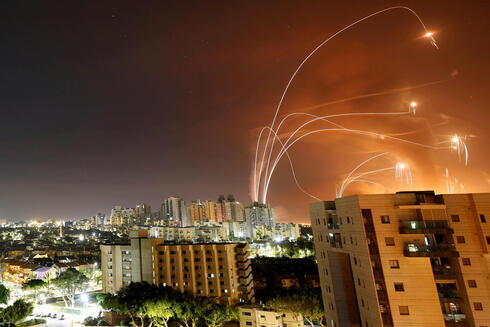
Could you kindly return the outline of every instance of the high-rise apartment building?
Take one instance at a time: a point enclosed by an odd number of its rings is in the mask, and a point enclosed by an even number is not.
[[[184,227],[192,225],[192,221],[189,221],[187,217],[185,202],[182,198],[170,197],[164,201],[162,207],[164,211],[164,215],[163,219],[168,222],[169,225],[179,226]]]
[[[110,224],[116,226],[129,226],[133,225],[135,216],[135,210],[132,208],[125,208],[121,206],[115,206],[111,211],[110,220]]]
[[[489,278],[490,256],[490,194],[460,194],[436,195],[431,191],[417,192],[401,192],[394,194],[356,195],[340,198],[333,201],[310,204],[310,211],[324,305],[329,326],[472,326],[481,327],[490,325],[490,283]]]
[[[187,217],[193,226],[196,223],[194,222],[203,220],[205,217],[205,209],[203,204],[198,200],[199,201],[193,201],[190,203],[186,205],[186,213]]]
[[[245,207],[244,211],[245,215],[245,219],[249,225],[249,229],[252,230],[257,226],[262,226],[264,225],[272,229],[275,227],[275,222],[273,209],[271,208],[269,204],[259,204],[255,203],[255,204]]]
[[[186,244],[166,243],[161,239],[147,237],[147,230],[132,231],[130,244],[101,245],[102,291],[114,293],[131,282],[145,281],[153,284],[169,286],[181,292],[185,292],[199,296],[211,297],[222,303],[248,303],[254,301],[253,280],[249,256],[248,245],[243,243],[226,243]]]
[[[151,220],[151,207],[149,204],[143,203],[144,204],[136,205],[136,206],[134,210],[135,214],[135,224],[140,225],[144,225]]]

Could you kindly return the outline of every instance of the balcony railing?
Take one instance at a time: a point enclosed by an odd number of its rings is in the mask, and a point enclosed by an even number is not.
[[[444,319],[446,323],[447,326],[460,326],[460,325],[457,324],[460,324],[465,327],[466,315],[461,313],[450,314],[444,313]],[[448,324],[448,323],[452,323],[453,324]]]
[[[453,233],[453,229],[449,227],[447,220],[423,220],[421,221],[401,221],[400,223],[399,230],[401,234],[423,234],[440,233],[438,234],[447,233]]]
[[[454,289],[440,289],[437,291],[440,299],[456,299],[460,298],[460,294],[459,294],[458,290]]]
[[[447,266],[432,266],[432,269],[436,279],[454,279],[456,276],[456,274],[453,267]]]
[[[427,245],[413,243],[405,243],[404,255],[407,257],[459,257],[459,253],[456,250],[455,246],[452,244]]]

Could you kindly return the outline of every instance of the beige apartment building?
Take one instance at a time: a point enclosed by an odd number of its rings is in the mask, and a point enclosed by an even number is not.
[[[216,298],[218,302],[231,304],[242,303],[250,303],[254,301],[253,281],[252,270],[249,255],[248,245],[243,243],[223,243],[183,244],[167,243],[162,239],[147,237],[147,231],[142,230],[131,233],[131,244],[117,245],[101,245],[102,292],[114,293],[131,282],[145,281],[153,284],[169,286],[179,291],[200,296]]]
[[[456,327],[471,326],[479,327],[490,326],[490,283],[489,279],[490,215],[490,194],[448,194],[436,195],[431,191],[401,192],[395,194],[353,195],[326,202],[318,202],[310,205],[310,211],[324,305],[329,326],[452,326]]]
[[[260,305],[243,305],[238,308],[240,313],[240,327],[302,327],[304,326],[302,314],[288,312],[280,313]]]

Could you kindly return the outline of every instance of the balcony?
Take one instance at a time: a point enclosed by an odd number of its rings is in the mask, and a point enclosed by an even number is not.
[[[446,244],[430,245],[411,243],[405,243],[404,253],[405,257],[459,257],[459,253],[456,250],[455,246],[452,244]]]
[[[466,323],[466,318],[465,314],[460,313],[450,314],[444,313],[445,326],[450,327],[464,327],[468,326]]]
[[[453,233],[453,229],[449,227],[447,220],[423,220],[421,221],[401,221],[400,223],[399,230],[400,234],[451,234]]]
[[[456,278],[456,274],[454,270],[455,269],[450,266],[432,266],[432,268],[435,279],[443,279],[441,280],[448,279],[454,279]]]
[[[330,222],[327,224],[327,228],[330,229],[339,229],[339,224],[335,222]]]

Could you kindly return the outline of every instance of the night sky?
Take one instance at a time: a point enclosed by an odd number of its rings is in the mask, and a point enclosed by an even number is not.
[[[167,196],[180,196],[188,200],[216,199],[219,194],[233,193],[239,201],[250,202],[250,178],[256,139],[260,128],[271,122],[275,109],[287,80],[307,53],[338,29],[368,14],[401,1],[174,1],[3,1],[0,5],[0,217],[15,219],[42,217],[82,218],[101,212],[109,212],[113,205],[133,206],[146,201],[156,208]],[[466,142],[470,149],[470,162],[467,168],[449,151],[430,151],[412,146],[369,138],[336,134],[310,136],[290,150],[300,180],[305,188],[327,200],[335,197],[335,188],[350,170],[367,157],[381,151],[390,151],[392,158],[373,164],[372,168],[383,168],[401,158],[412,166],[414,177],[413,189],[433,189],[445,193],[445,168],[463,183],[467,192],[490,192],[489,141],[490,66],[490,1],[411,1],[404,3],[417,11],[429,29],[434,30],[439,50],[420,37],[423,33],[415,18],[404,11],[395,11],[370,20],[349,31],[317,53],[298,75],[286,99],[281,113],[304,111],[323,115],[342,112],[403,111],[412,99],[419,104],[416,116],[390,119],[339,119],[335,121],[351,127],[381,132],[431,144],[448,139],[452,134],[467,135]],[[287,163],[283,161],[272,179],[269,198],[280,220],[308,221],[307,206],[311,200],[295,188]],[[306,108],[335,100],[384,91],[390,94],[313,109]],[[346,192],[384,192],[380,188],[358,184]],[[377,178],[396,190],[399,186],[389,173]],[[301,123],[298,117],[284,131]],[[399,88],[409,88],[404,91],[388,91]]]

